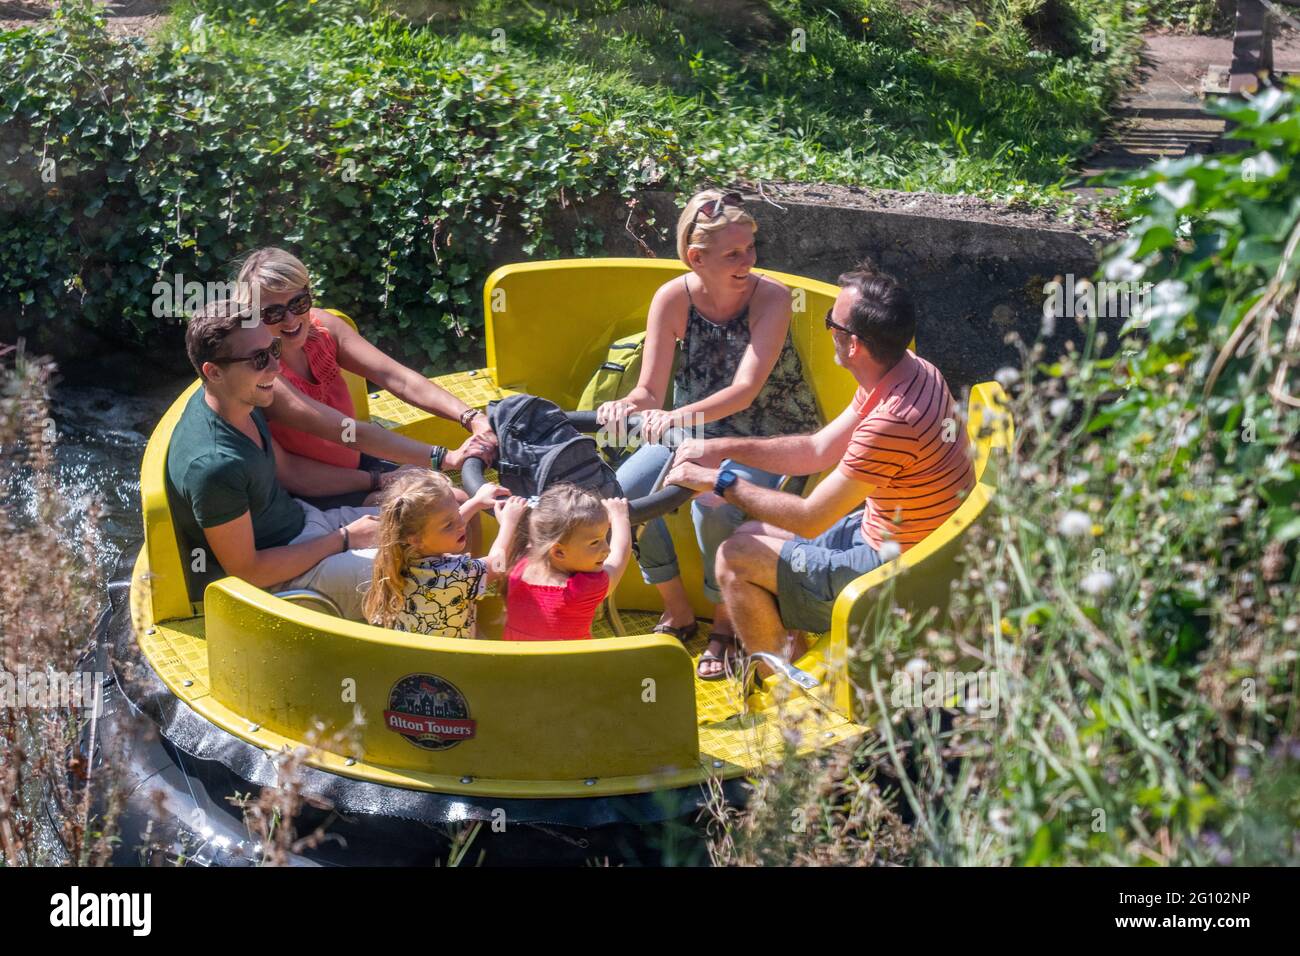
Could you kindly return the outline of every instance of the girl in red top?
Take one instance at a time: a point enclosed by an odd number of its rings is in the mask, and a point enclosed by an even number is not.
[[[511,539],[506,565],[510,568],[506,596],[506,623],[502,639],[527,641],[590,639],[591,625],[600,603],[618,583],[631,557],[631,532],[626,498],[600,499],[597,495],[569,483],[552,487],[532,502],[516,496],[495,506],[501,534]]]

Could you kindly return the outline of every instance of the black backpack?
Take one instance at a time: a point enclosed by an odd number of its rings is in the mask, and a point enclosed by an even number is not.
[[[572,483],[606,497],[622,497],[623,493],[613,470],[601,456],[594,438],[580,433],[568,420],[563,410],[553,402],[536,396],[517,394],[488,404],[488,415],[490,424],[499,441],[497,467],[500,483],[517,496],[532,497],[559,483]]]

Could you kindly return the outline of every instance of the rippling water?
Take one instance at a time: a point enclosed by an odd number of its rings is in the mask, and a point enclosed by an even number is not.
[[[92,535],[95,565],[107,574],[112,572],[120,554],[133,554],[141,544],[143,534],[139,495],[139,466],[149,435],[162,414],[187,383],[183,379],[139,395],[127,395],[105,388],[74,386],[55,388],[51,402],[51,415],[58,433],[54,478],[67,507],[65,541],[79,544],[84,539],[87,515],[92,506],[98,505],[99,517]],[[21,469],[8,476],[5,491],[18,520],[35,520],[35,495],[28,474]]]
[[[61,540],[68,547],[80,549],[88,539],[93,553],[87,556],[105,579],[114,572],[121,555],[133,556],[142,543],[143,533],[139,492],[139,468],[148,437],[164,411],[188,383],[180,379],[135,396],[104,388],[80,386],[55,387],[48,407],[59,437],[52,476],[65,507]],[[0,468],[0,491],[10,514],[19,523],[40,521],[36,491],[28,468]],[[43,860],[62,859],[58,838],[43,815],[37,821],[37,839]],[[87,518],[92,508],[99,510],[93,526]],[[101,606],[108,601],[104,592]]]

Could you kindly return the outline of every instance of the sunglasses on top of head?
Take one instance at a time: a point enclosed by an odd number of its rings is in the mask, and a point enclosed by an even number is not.
[[[273,339],[270,346],[257,350],[246,356],[216,359],[212,360],[215,364],[222,365],[246,362],[250,363],[255,371],[264,371],[269,365],[272,359],[278,360],[282,352],[281,340],[277,337]]]
[[[264,325],[275,325],[284,321],[290,312],[294,315],[302,315],[306,313],[312,308],[313,300],[309,290],[305,289],[291,298],[287,303],[270,305],[262,308],[260,314],[261,320]]]
[[[692,219],[688,236],[693,234],[697,223],[702,215],[706,216],[706,221],[712,221],[720,216],[724,208],[729,205],[739,208],[743,206],[743,196],[738,192],[728,192],[719,198],[703,202]]]

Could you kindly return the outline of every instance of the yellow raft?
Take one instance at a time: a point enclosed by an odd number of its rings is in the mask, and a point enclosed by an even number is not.
[[[546,800],[649,793],[748,775],[794,751],[803,754],[834,747],[862,734],[847,673],[847,649],[888,579],[915,600],[941,602],[955,574],[953,559],[959,534],[982,514],[996,487],[994,448],[1008,448],[1012,427],[999,386],[985,382],[972,389],[967,427],[976,450],[977,487],[943,526],[905,555],[854,581],[836,600],[831,631],[820,636],[796,666],[818,681],[809,690],[776,676],[745,701],[737,681],[701,682],[693,667],[704,640],[688,648],[671,637],[648,633],[660,614],[657,592],[632,571],[624,577],[615,597],[625,636],[598,625],[596,641],[525,643],[413,636],[345,620],[228,577],[210,584],[202,595],[190,594],[165,489],[166,454],[172,431],[197,381],[166,412],[149,440],[140,475],[146,541],[136,560],[130,588],[131,619],[141,655],[170,691],[199,717],[263,751],[302,745],[316,725],[345,728],[358,706],[366,718],[355,754],[318,751],[309,761],[321,771],[391,787],[449,795]],[[643,329],[652,292],[685,267],[674,261],[599,259],[526,263],[503,267],[490,276],[484,290],[487,367],[434,379],[473,407],[518,391],[537,394],[571,409],[613,339]],[[826,421],[848,404],[856,384],[833,360],[832,344],[821,319],[838,291],[831,284],[760,269],[795,290],[793,338]],[[457,445],[459,428],[349,377],[357,414],[423,441]],[[668,516],[686,582],[701,581],[700,559],[686,508]],[[700,614],[707,610],[697,586],[693,596]],[[486,535],[496,533],[493,520],[485,514]]]

